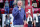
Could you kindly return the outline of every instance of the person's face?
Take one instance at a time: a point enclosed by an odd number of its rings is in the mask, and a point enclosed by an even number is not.
[[[31,16],[29,13],[29,18]]]
[[[37,13],[37,16],[39,16],[39,13]]]
[[[21,7],[22,6],[22,2],[20,0],[17,4],[19,8],[19,5]]]

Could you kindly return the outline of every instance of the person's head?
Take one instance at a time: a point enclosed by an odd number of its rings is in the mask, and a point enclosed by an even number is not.
[[[17,6],[19,7],[20,6],[21,8],[22,4],[22,1],[20,0],[18,1],[17,2]]]
[[[28,14],[29,18],[31,15],[32,14]]]
[[[39,12],[37,12],[37,16],[39,16]]]

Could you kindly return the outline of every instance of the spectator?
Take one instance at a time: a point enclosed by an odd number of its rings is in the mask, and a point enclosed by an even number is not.
[[[6,27],[8,27],[6,26],[10,27],[10,19],[11,19],[9,15],[10,14],[6,15],[6,20],[5,21]]]
[[[6,0],[5,5],[5,12],[6,10],[5,14],[9,14],[9,5],[8,0]]]
[[[37,12],[37,15],[35,19],[34,17],[34,22],[36,22],[36,27],[40,27],[40,19],[39,12]]]
[[[10,6],[8,7],[13,8],[13,4],[14,0],[10,0]]]
[[[39,1],[39,9],[40,7],[40,0]]]
[[[32,19],[31,14],[29,14],[27,20],[28,27],[33,27],[33,23]]]

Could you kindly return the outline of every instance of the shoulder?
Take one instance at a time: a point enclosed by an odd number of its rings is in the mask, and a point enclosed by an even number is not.
[[[25,9],[23,8],[21,9],[25,11]]]
[[[17,10],[19,8],[15,7],[14,6],[13,10]]]
[[[23,10],[25,9],[23,8],[22,8]]]
[[[15,7],[12,9],[17,9],[17,7]]]

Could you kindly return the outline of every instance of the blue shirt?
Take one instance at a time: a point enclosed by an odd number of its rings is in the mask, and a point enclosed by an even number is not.
[[[23,20],[26,20],[26,16],[25,12],[23,8],[22,7],[20,11],[18,8],[20,7],[16,6],[18,7],[13,8],[12,14],[14,17],[13,24],[16,25],[23,25],[24,24]]]

